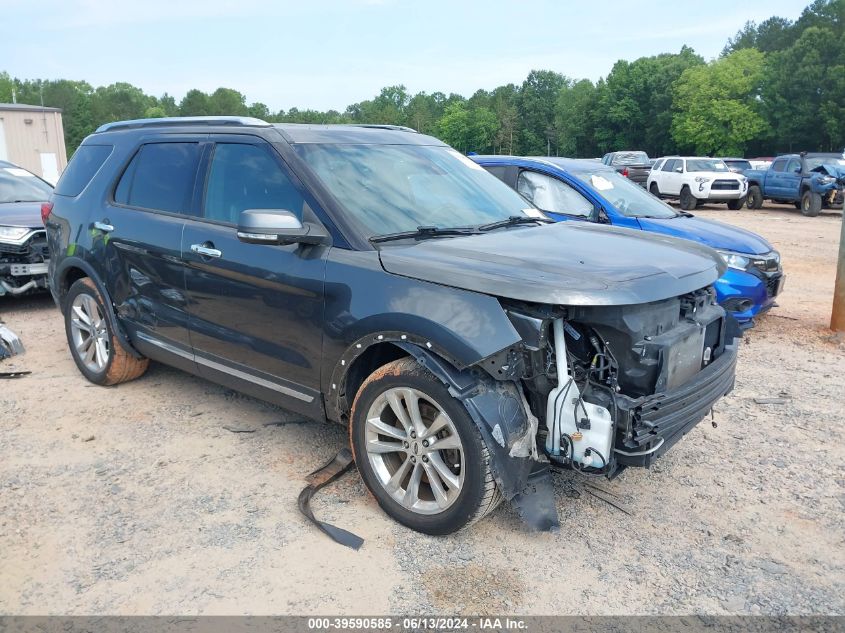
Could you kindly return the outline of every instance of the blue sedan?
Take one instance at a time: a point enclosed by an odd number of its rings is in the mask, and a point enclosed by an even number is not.
[[[743,327],[752,327],[754,317],[775,306],[775,298],[782,290],[784,279],[779,253],[762,237],[749,231],[718,222],[696,218],[691,214],[677,211],[615,171],[595,161],[554,158],[532,158],[497,156],[470,156],[473,160],[516,190],[556,221],[588,221],[641,230],[693,240],[716,249],[726,261],[729,270],[715,283],[718,300],[723,307],[734,315]]]

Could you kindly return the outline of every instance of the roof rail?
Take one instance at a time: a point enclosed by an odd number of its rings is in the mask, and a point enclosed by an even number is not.
[[[95,133],[124,129],[134,129],[148,127],[158,127],[188,125],[233,126],[270,127],[269,123],[258,118],[235,116],[196,116],[194,117],[169,117],[140,119],[120,121],[104,124],[97,128]]]
[[[358,123],[354,124],[347,124],[354,127],[371,128],[417,133],[418,131],[410,127],[398,125],[388,124],[371,124]]]

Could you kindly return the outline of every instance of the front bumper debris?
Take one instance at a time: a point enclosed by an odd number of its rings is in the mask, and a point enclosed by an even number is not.
[[[692,379],[675,389],[636,399],[621,396],[617,398],[618,416],[617,422],[619,431],[615,452],[617,463],[623,466],[648,466],[657,458],[668,450],[707,415],[718,400],[733,389],[736,369],[738,340],[734,340],[716,361],[702,370]]]
[[[4,325],[0,324],[0,359],[4,359],[16,355],[23,354],[25,351],[23,344],[17,335]]]

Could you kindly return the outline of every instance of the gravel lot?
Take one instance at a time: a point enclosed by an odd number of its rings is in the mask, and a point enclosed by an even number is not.
[[[698,214],[752,229],[768,237],[782,253],[788,278],[781,304],[743,339],[736,390],[717,407],[715,428],[703,422],[651,470],[629,470],[616,480],[598,484],[616,495],[634,513],[630,516],[593,497],[575,474],[557,475],[555,486],[562,527],[557,535],[527,533],[507,506],[471,529],[448,538],[423,537],[388,520],[353,473],[317,496],[316,515],[366,538],[358,553],[332,543],[297,512],[296,499],[305,475],[331,457],[346,441],[342,428],[303,420],[292,414],[157,364],[138,381],[114,388],[92,387],[77,371],[67,351],[61,317],[47,297],[0,301],[0,315],[27,345],[27,354],[0,365],[0,370],[29,369],[32,375],[0,383],[0,614],[366,614],[393,613],[640,614],[845,614],[845,436],[845,344],[827,330],[841,215],[834,212],[810,219],[787,207],[729,213],[723,206],[701,209]],[[754,397],[785,396],[786,404],[760,405]],[[221,427],[234,424],[255,432],[233,433]]]

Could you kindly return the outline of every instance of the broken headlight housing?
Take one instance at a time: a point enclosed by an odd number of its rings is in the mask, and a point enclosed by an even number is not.
[[[31,229],[24,227],[0,226],[0,241],[17,243],[31,231]]]

